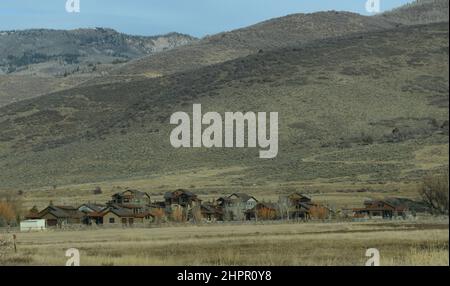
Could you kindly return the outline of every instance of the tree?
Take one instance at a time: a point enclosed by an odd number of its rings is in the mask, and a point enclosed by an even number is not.
[[[277,216],[277,214],[276,210],[270,208],[262,207],[257,210],[257,218],[263,220],[275,220]]]
[[[22,213],[22,201],[21,197],[16,194],[3,194],[0,198],[0,224],[7,225],[13,223],[19,223]]]
[[[184,222],[183,208],[180,206],[176,206],[178,207],[173,208],[172,213],[172,217],[173,221],[178,222]]]
[[[328,209],[322,206],[312,206],[309,210],[310,217],[313,219],[327,219],[329,214]]]
[[[0,225],[8,225],[15,220],[16,217],[16,213],[13,206],[10,202],[4,201],[0,201]]]
[[[191,212],[194,223],[198,223],[197,224],[202,222],[203,218],[201,211],[201,207],[199,206],[195,206],[197,207],[192,208]]]
[[[432,214],[442,214],[449,215],[449,172],[448,168],[447,168],[434,175],[429,175],[423,179],[422,185],[419,190],[419,194],[423,201],[426,205]]]
[[[285,219],[288,221],[290,220],[290,212],[293,207],[292,202],[289,198],[289,196],[280,196],[279,198],[278,205],[279,213],[282,220]]]
[[[164,209],[160,208],[157,209],[152,212],[155,218],[155,223],[160,224],[163,220],[165,216],[165,212]]]

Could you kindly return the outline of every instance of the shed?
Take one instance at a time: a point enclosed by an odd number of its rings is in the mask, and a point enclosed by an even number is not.
[[[21,232],[30,231],[42,231],[46,229],[46,220],[44,219],[35,219],[31,220],[25,220],[20,222],[20,230]]]

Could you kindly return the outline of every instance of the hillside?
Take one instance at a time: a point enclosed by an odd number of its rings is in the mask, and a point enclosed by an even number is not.
[[[385,13],[377,17],[393,22],[408,25],[423,24],[441,22],[449,22],[449,0],[417,0],[409,4],[405,5],[401,7]]]
[[[110,29],[95,28],[97,29],[59,30],[48,30],[44,29],[15,31],[0,31],[0,106],[28,98],[72,87],[98,76],[133,59],[165,51],[196,41],[193,37],[175,33],[165,35],[148,37],[125,35]]]
[[[129,60],[184,45],[196,40],[191,36],[174,33],[158,36],[147,37],[126,35],[111,29],[98,28],[94,29],[60,30],[37,29],[33,30],[0,31],[0,73],[13,73],[61,76],[66,74],[91,72],[94,65],[109,64],[125,62]]]
[[[391,182],[410,182],[420,178],[424,171],[448,164],[448,27],[445,23],[379,30],[307,43],[299,42],[288,47],[277,48],[274,41],[256,54],[197,69],[195,73],[187,71],[145,80],[80,87],[16,103],[0,109],[0,179],[3,188],[22,188],[156,177],[184,171],[188,174],[199,173],[209,177],[205,190],[216,187],[236,188],[246,186],[263,186],[276,189],[285,185],[346,182],[380,184]],[[169,142],[169,116],[179,110],[191,111],[193,103],[202,103],[204,111],[278,111],[280,118],[280,149],[278,157],[272,160],[261,160],[254,149],[173,149]],[[181,187],[188,183],[188,175],[180,175]]]
[[[16,75],[0,75],[0,107],[11,103],[41,95],[73,87],[87,80],[87,76],[74,76],[62,78],[49,76]]]
[[[308,43],[315,40],[346,35],[353,33],[371,31],[389,28],[395,26],[381,19],[347,12],[328,11],[309,14],[295,14],[270,20],[245,28],[222,33],[207,37],[197,42],[162,53],[148,57],[141,58],[113,70],[101,79],[93,79],[92,84],[134,79],[138,76],[145,77],[152,77],[170,74],[176,72],[185,71],[200,67],[219,63],[267,50]]]

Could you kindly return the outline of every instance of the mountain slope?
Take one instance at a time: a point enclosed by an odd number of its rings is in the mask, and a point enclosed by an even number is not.
[[[127,74],[132,79],[137,76],[152,77],[170,74],[176,72],[185,71],[200,67],[223,62],[244,56],[257,53],[262,50],[269,50],[293,45],[304,44],[316,40],[347,35],[352,33],[379,30],[393,27],[393,25],[383,20],[372,17],[366,17],[355,13],[330,11],[307,14],[296,14],[270,20],[248,27],[207,37],[195,43],[153,56],[135,60],[109,73],[100,82],[108,82],[126,79]],[[99,82],[96,78],[92,83]]]
[[[124,62],[132,59],[177,47],[196,40],[191,36],[174,33],[165,35],[148,37],[127,35],[119,33],[111,29],[97,28],[95,29],[60,30],[37,29],[33,30],[9,31],[0,31],[0,72],[9,73],[61,75],[77,67],[79,73],[89,64],[109,64],[120,61]]]
[[[290,182],[324,180],[329,183],[345,180],[352,182],[375,182],[409,181],[419,178],[423,171],[448,162],[448,125],[448,28],[446,23],[409,26],[325,40],[262,52],[227,62],[198,69],[195,73],[187,71],[157,78],[76,88],[16,103],[0,109],[0,180],[5,188],[60,185],[155,176],[181,171],[196,172],[200,169],[219,170],[211,182],[220,177],[231,188],[245,184],[274,185]],[[190,111],[193,103],[202,103],[204,111],[278,111],[280,118],[280,150],[277,158],[267,161],[259,159],[256,149],[172,149],[169,140],[170,131],[169,118],[172,113],[181,110]],[[437,158],[431,165],[428,161],[433,155]]]
[[[132,59],[164,51],[196,41],[193,37],[175,33],[152,37],[132,36],[119,33],[111,29],[96,28],[98,29],[81,29],[68,31],[39,29],[35,30],[11,31],[0,31],[0,106],[28,98],[72,87],[97,76]]]
[[[421,24],[433,23],[440,22],[449,22],[449,0],[416,0],[414,2],[388,12],[384,13],[378,17],[392,22],[410,25]]]

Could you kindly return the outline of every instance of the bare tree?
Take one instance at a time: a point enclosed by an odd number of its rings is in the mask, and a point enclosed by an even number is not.
[[[197,224],[198,224],[202,223],[203,219],[203,217],[201,211],[201,207],[199,206],[194,206],[191,211],[192,215],[193,222]]]
[[[420,196],[429,209],[431,213],[436,214],[442,214],[449,215],[449,171],[447,167],[445,170],[439,172],[438,174],[430,175],[424,178],[422,185],[419,191]]]
[[[288,196],[280,196],[279,199],[278,204],[279,212],[281,219],[286,219],[288,222],[290,219],[290,212],[293,206],[292,207],[292,203]]]

